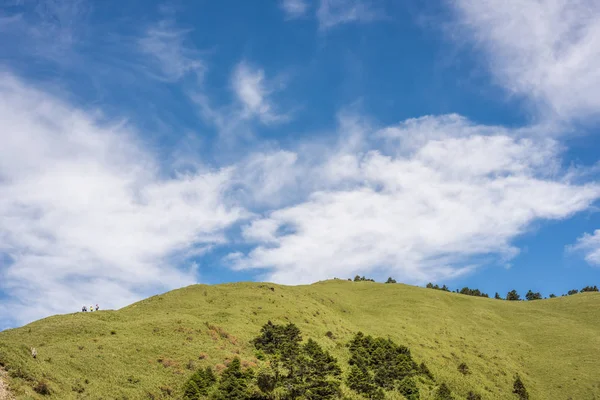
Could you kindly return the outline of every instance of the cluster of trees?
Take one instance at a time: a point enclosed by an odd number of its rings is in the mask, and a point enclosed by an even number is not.
[[[478,289],[472,289],[468,287],[464,287],[460,290],[456,289],[454,293],[458,293],[466,295],[481,297],[489,297],[488,294],[487,294],[483,292]],[[439,290],[450,292],[451,291],[446,285],[440,286],[436,284],[435,285],[430,282],[426,286],[426,288],[434,289]]]
[[[234,358],[218,377],[210,366],[199,369],[189,377],[183,388],[183,398],[189,400],[203,399],[220,400],[248,400],[339,399],[343,398],[341,386],[343,380],[348,388],[370,399],[385,399],[387,392],[400,393],[409,400],[419,400],[419,386],[436,387],[434,400],[445,400],[453,398],[450,390],[446,384],[437,385],[433,375],[424,363],[417,364],[412,358],[409,348],[395,343],[390,339],[367,336],[359,331],[347,345],[350,353],[348,374],[344,378],[337,360],[312,339],[303,342],[300,330],[294,324],[276,325],[269,321],[252,342],[256,350],[257,358],[268,361],[259,369],[243,368],[239,358]],[[468,400],[480,400],[482,396],[469,391]]]
[[[468,287],[464,287],[461,289],[456,289],[454,292],[466,295],[489,298],[488,294],[483,292],[478,289],[472,289]],[[572,295],[581,292],[598,292],[599,290],[595,284],[594,286],[587,286],[580,290],[574,289],[568,291],[567,295]],[[526,300],[530,301],[544,299],[540,292],[534,292],[530,289],[525,296]],[[505,300],[517,301],[522,299],[515,289],[507,293]],[[431,282],[426,285],[427,288],[451,292],[448,286],[444,285],[440,286]],[[355,275],[354,282],[365,281],[375,282],[375,280],[364,276]],[[396,279],[389,277],[385,283],[397,283]],[[503,299],[496,291],[494,298],[497,299]],[[554,294],[550,294],[548,298],[553,298],[558,297]],[[351,281],[350,277],[348,280]]]
[[[218,380],[210,368],[199,370],[190,377],[184,387],[184,399],[245,400],[294,399],[332,399],[340,397],[341,371],[336,359],[311,339],[303,344],[300,331],[294,324],[276,325],[269,321],[261,330],[260,335],[252,341],[261,358],[268,358],[268,367],[255,371],[249,368],[243,369],[239,358],[234,358],[223,372]]]
[[[365,281],[375,282],[375,280],[370,278],[365,278],[367,277],[363,276],[356,275],[353,280],[354,282]],[[350,280],[349,278],[348,280]]]
[[[441,287],[436,284],[435,285],[430,282],[426,286],[426,288],[445,291],[448,292],[450,292],[450,289],[445,285],[444,285]]]
[[[421,375],[434,382],[433,376],[424,363],[418,364],[412,359],[409,348],[394,343],[391,339],[375,338],[358,332],[349,344],[351,356],[349,361],[350,369],[347,379],[348,387],[370,399],[385,399],[385,391],[396,390],[409,400],[419,400],[419,391],[415,379],[416,375]]]
[[[484,297],[488,298],[488,294],[482,292],[478,289],[472,289],[465,287],[460,290],[456,289],[455,292],[457,293],[474,296]],[[526,300],[530,301],[543,299],[542,293],[529,290],[525,296]],[[580,292],[577,289],[569,290],[567,295],[572,295],[581,292],[597,292],[599,291],[597,286],[586,286]],[[507,294],[505,299],[511,301],[517,301],[521,300],[521,297],[516,290],[510,290]],[[444,284],[441,288],[438,284],[427,283],[426,288],[446,291],[450,292],[450,289]],[[497,291],[494,296],[495,299],[502,300],[502,298]],[[549,298],[554,298],[557,296],[550,293]]]

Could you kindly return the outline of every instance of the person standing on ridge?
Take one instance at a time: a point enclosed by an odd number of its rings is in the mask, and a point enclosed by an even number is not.
[[[95,311],[98,311],[99,310],[99,306],[100,305],[96,304],[95,309]]]

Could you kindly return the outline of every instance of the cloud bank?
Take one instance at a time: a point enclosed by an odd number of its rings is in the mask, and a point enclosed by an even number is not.
[[[574,119],[581,120],[592,117],[597,118],[600,107],[600,2],[591,0],[453,0],[460,24],[465,28],[466,40],[473,43],[486,54],[488,66],[496,81],[511,93],[527,98],[532,101],[542,118],[552,118],[569,121]]]

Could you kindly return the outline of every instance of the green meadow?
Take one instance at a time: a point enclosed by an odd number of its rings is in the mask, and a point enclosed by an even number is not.
[[[16,329],[0,332],[0,363],[8,373],[8,386],[17,399],[49,398],[68,399],[158,399],[181,398],[183,384],[197,368],[212,366],[219,372],[237,355],[245,367],[260,367],[265,361],[259,360],[251,341],[267,321],[279,324],[291,322],[300,327],[304,340],[312,338],[338,359],[344,373],[349,370],[347,342],[358,332],[387,338],[409,347],[415,362],[425,362],[435,377],[436,384],[446,383],[455,399],[466,399],[469,391],[480,394],[483,399],[517,399],[512,392],[515,374],[519,374],[533,400],[600,399],[600,293],[586,293],[537,301],[507,301],[476,297],[405,285],[332,280],[304,286],[283,286],[266,283],[245,283],[191,286],[149,298],[119,310],[53,316]],[[434,399],[435,387],[421,387],[421,400]],[[51,395],[41,396],[34,389],[41,382],[47,384]],[[346,398],[361,398],[344,386],[343,391]],[[458,365],[467,364],[469,373],[460,373]],[[399,393],[388,394],[388,398],[403,399]],[[31,347],[37,349],[37,359],[31,356]]]

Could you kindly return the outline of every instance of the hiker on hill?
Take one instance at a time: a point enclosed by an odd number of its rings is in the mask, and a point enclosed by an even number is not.
[[[87,310],[86,306],[83,306],[82,308],[82,312],[87,312]]]
[[[98,311],[99,310],[99,306],[100,305],[96,304],[95,309],[95,311]]]
[[[90,312],[93,312],[93,305],[91,305],[90,308]]]

